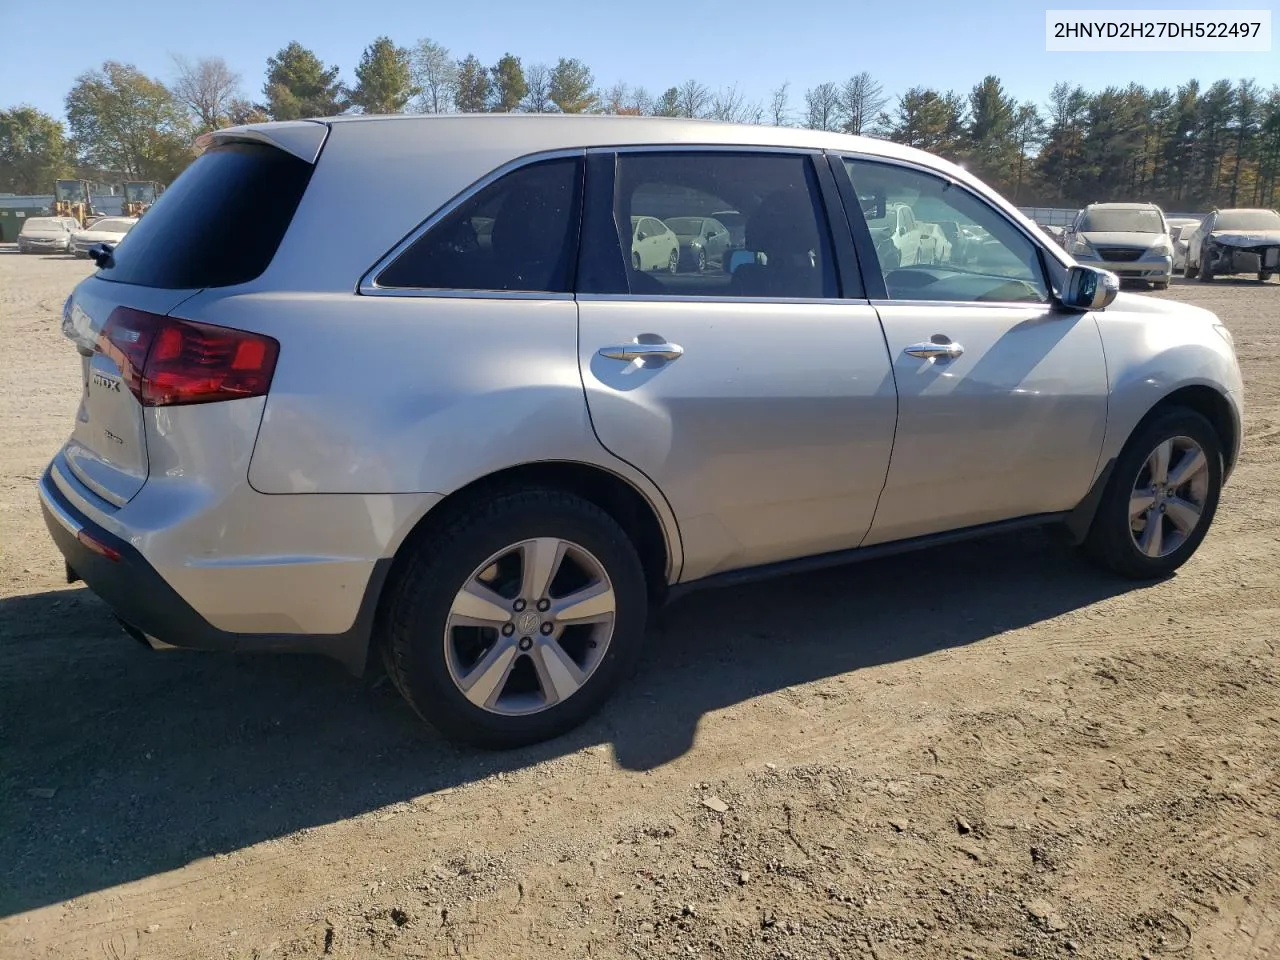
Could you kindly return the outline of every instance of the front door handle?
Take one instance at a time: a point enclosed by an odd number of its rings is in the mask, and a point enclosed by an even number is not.
[[[941,358],[952,359],[961,356],[965,350],[962,345],[939,336],[931,341],[920,343],[907,347],[904,351],[907,355],[923,359],[936,359]]]
[[[615,360],[632,361],[639,359],[659,359],[674,361],[683,355],[684,351],[680,344],[671,343],[652,335],[641,335],[636,341],[623,345],[603,347],[598,351],[601,356]]]

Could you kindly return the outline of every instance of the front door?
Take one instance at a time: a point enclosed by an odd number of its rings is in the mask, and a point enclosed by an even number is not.
[[[580,365],[593,425],[603,446],[646,473],[665,494],[678,519],[685,558],[681,579],[858,545],[869,527],[887,470],[894,431],[896,401],[890,364],[876,312],[865,300],[840,298],[828,224],[821,204],[813,159],[807,154],[685,150],[669,152],[621,151],[611,169],[614,190],[592,183],[598,163],[588,173],[588,204],[604,188],[611,215],[585,217],[583,247],[628,264],[630,233],[615,229],[635,217],[704,217],[723,209],[737,209],[747,216],[745,246],[719,268],[682,264],[679,273],[644,275],[603,267],[579,289]]]
[[[898,429],[886,485],[866,544],[875,544],[1020,517],[1070,510],[1088,493],[1098,463],[1107,416],[1108,382],[1100,337],[1093,315],[1063,312],[1053,306],[1035,243],[1003,214],[973,192],[917,168],[852,159],[844,161],[858,196],[911,205],[916,222],[956,221],[980,239],[963,254],[941,250],[943,263],[881,268],[886,296],[876,300],[899,392]]]

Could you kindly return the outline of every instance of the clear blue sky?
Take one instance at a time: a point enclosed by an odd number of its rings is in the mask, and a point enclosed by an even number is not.
[[[1044,48],[1044,10],[1106,8],[1103,2],[1000,0],[901,0],[862,4],[851,0],[744,0],[648,4],[555,0],[469,2],[409,0],[198,0],[184,6],[169,0],[121,0],[97,5],[69,0],[0,0],[0,108],[26,102],[61,118],[65,94],[79,73],[111,58],[127,62],[164,81],[173,76],[172,54],[224,57],[242,77],[246,94],[260,100],[265,59],[293,39],[311,48],[350,83],[363,47],[384,32],[406,47],[425,35],[445,44],[458,58],[472,52],[489,65],[509,50],[528,64],[570,55],[590,64],[601,87],[620,80],[646,86],[652,94],[694,76],[712,88],[736,84],[749,98],[764,100],[783,79],[791,82],[793,110],[801,106],[805,88],[867,70],[894,96],[915,84],[966,92],[987,73],[996,73],[1013,96],[1043,103],[1055,81],[1066,80],[1093,89],[1132,82],[1171,87],[1188,79],[1255,78],[1265,87],[1280,83],[1280,45],[1268,53],[1240,54],[1178,53],[1047,53]],[[1128,0],[1127,9],[1272,9],[1273,29],[1280,33],[1274,0],[1241,0],[1155,3]]]

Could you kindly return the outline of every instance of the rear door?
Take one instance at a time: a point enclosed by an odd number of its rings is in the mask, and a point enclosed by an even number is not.
[[[153,423],[150,429],[138,382],[152,345],[147,339],[145,315],[168,315],[201,289],[245,283],[263,272],[273,256],[311,176],[312,163],[299,155],[259,142],[216,145],[197,157],[130,232],[107,264],[77,286],[64,307],[63,331],[82,355],[82,395],[72,436],[63,453],[70,469],[87,488],[116,507],[129,501],[146,482],[149,470],[148,443],[163,442],[163,430]],[[320,141],[328,128],[316,124]]]
[[[665,494],[679,520],[685,559],[682,581],[720,571],[857,546],[870,524],[889,462],[896,412],[891,368],[876,313],[862,296],[856,275],[838,274],[836,249],[853,261],[848,225],[836,204],[834,233],[813,156],[805,152],[675,149],[595,152],[590,159],[578,288],[580,365],[593,426],[605,448],[647,474]],[[704,217],[719,209],[740,209],[747,217],[745,243],[754,254],[734,271],[705,271],[688,264],[676,273],[640,275],[625,270],[625,225],[637,207],[672,217]]]

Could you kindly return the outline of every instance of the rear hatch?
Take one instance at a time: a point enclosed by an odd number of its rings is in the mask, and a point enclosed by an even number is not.
[[[64,307],[62,329],[81,354],[82,394],[73,434],[64,451],[69,468],[84,485],[115,507],[127,503],[145,484],[149,471],[148,444],[164,443],[165,432],[149,408],[259,396],[268,386],[277,348],[265,338],[179,319],[180,305],[202,289],[247,283],[262,274],[274,256],[309,181],[327,127],[319,124],[284,124],[284,135],[271,138],[272,125],[220,133],[156,202],[96,274],[79,283]]]

